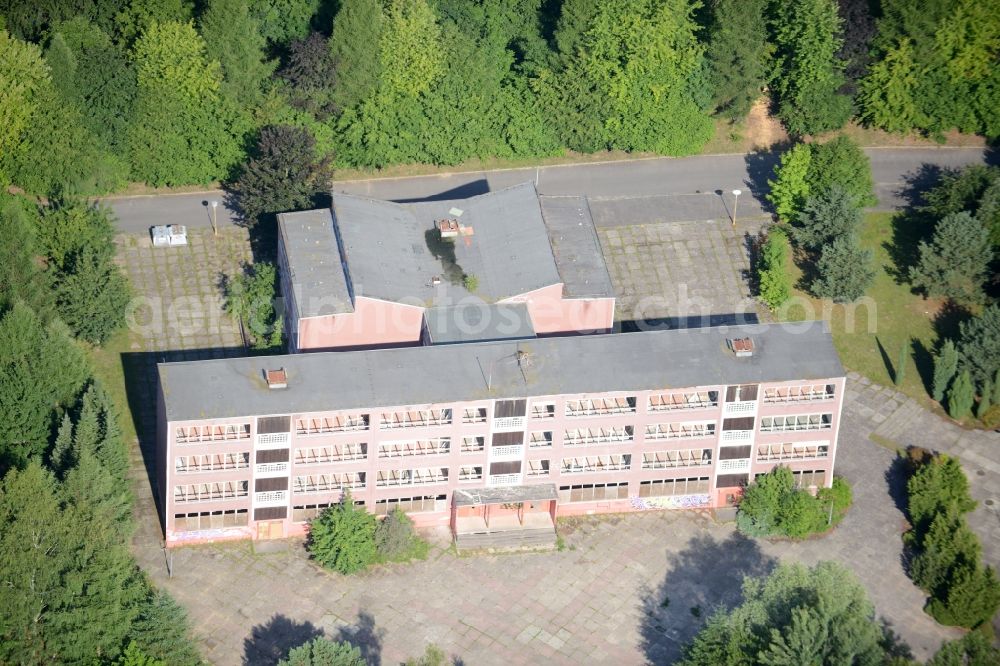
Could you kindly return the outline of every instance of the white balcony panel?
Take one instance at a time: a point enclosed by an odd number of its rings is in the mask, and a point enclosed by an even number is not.
[[[260,492],[254,493],[253,502],[254,507],[282,506],[288,504],[288,491],[270,491],[266,492]]]
[[[269,477],[284,476],[288,474],[289,466],[289,462],[280,462],[276,463],[264,463],[255,465],[254,473],[255,477]]]
[[[751,463],[750,458],[745,459],[737,459],[719,460],[716,472],[720,474],[741,473],[749,472]]]

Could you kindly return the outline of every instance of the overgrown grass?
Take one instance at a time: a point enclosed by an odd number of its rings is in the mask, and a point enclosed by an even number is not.
[[[119,420],[124,439],[130,446],[136,439],[137,434],[129,403],[122,354],[130,351],[131,341],[129,331],[123,328],[106,341],[103,347],[92,347],[89,353],[95,376],[108,392],[119,411]]]

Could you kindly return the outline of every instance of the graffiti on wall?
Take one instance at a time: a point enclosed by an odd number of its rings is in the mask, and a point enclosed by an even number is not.
[[[711,506],[711,496],[707,494],[695,494],[693,495],[665,496],[655,497],[640,497],[634,496],[630,498],[631,503],[634,508],[638,510],[669,509],[680,509],[705,508]]]
[[[212,529],[192,531],[176,532],[169,536],[167,540],[172,542],[177,541],[181,542],[195,540],[227,539],[236,538],[244,538],[252,536],[251,532],[245,529],[237,528],[219,528],[217,529]]]

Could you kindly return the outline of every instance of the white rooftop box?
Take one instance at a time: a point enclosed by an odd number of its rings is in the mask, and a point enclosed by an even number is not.
[[[151,228],[151,234],[153,246],[159,247],[187,245],[186,226],[180,225],[158,225]]]

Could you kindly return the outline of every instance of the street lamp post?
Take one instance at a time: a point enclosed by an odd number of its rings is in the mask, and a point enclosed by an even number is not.
[[[217,236],[217,211],[218,201],[214,200],[211,201],[212,215],[212,221],[213,235]]]
[[[738,203],[738,198],[743,192],[739,189],[735,189],[731,191],[734,196],[734,206],[732,218],[732,224],[734,228],[736,225],[736,214]]]

